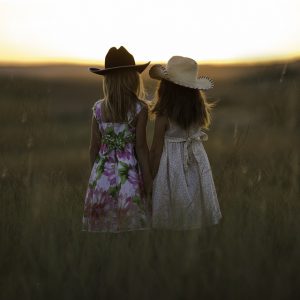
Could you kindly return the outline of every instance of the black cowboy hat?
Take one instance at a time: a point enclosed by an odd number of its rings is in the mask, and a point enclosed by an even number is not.
[[[136,65],[135,62],[134,57],[122,46],[118,49],[115,47],[110,48],[105,58],[105,68],[103,69],[99,69],[94,67],[90,67],[89,70],[94,73],[100,75],[104,75],[108,73],[109,72],[119,70],[135,70],[140,73],[142,73],[150,63],[150,62],[140,65]]]

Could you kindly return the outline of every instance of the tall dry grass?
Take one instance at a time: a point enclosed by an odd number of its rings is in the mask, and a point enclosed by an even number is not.
[[[251,69],[251,76],[246,74],[234,80],[220,79],[215,88],[208,96],[219,101],[213,115],[214,119],[206,147],[212,166],[224,219],[219,226],[202,231],[175,232],[159,231],[133,232],[121,234],[102,234],[81,232],[81,221],[84,195],[89,174],[88,165],[88,151],[90,108],[101,92],[99,83],[84,79],[40,79],[21,76],[2,76],[0,98],[1,111],[0,124],[0,271],[0,299],[285,299],[295,299],[299,290],[300,252],[299,197],[299,73],[284,74],[283,79],[277,67]],[[153,89],[154,82],[147,82],[148,88]],[[148,130],[151,141],[151,123]]]

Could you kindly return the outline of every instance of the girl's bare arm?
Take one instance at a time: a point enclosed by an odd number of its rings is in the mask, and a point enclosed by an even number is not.
[[[136,132],[136,152],[138,160],[142,173],[145,186],[146,193],[149,195],[152,191],[152,178],[150,169],[149,158],[149,149],[147,144],[146,133],[146,128],[148,117],[148,112],[147,108],[143,108],[139,114],[137,119]]]
[[[101,142],[101,134],[99,129],[98,124],[94,116],[92,116],[91,133],[89,150],[90,162],[90,167],[92,168],[95,161],[100,148]]]
[[[152,177],[154,178],[156,175],[158,171],[161,157],[163,151],[164,141],[165,132],[167,128],[168,124],[168,121],[166,117],[162,116],[157,116],[155,122],[154,134],[150,152],[150,161]]]

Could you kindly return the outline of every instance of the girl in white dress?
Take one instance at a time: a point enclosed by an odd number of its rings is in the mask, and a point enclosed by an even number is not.
[[[213,88],[213,82],[207,77],[197,78],[198,68],[197,63],[192,59],[178,56],[174,56],[168,62],[167,66],[154,65],[149,72],[152,78],[161,80],[158,90],[158,98],[152,110],[156,117],[153,141],[150,153],[152,172],[154,178],[152,200],[152,228],[173,229],[186,229],[201,228],[208,225],[216,224],[222,219],[213,179],[210,164],[203,146],[202,142],[208,139],[202,128],[208,128],[210,121],[210,106],[206,101],[202,90]]]

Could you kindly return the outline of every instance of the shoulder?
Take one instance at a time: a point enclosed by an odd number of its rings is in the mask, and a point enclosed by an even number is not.
[[[93,114],[96,120],[100,120],[101,112],[101,106],[104,100],[105,99],[99,99],[101,100],[97,100],[92,107]]]
[[[100,99],[98,100],[94,103],[92,107],[93,109],[98,108],[100,108],[102,103],[103,103],[104,99]]]

